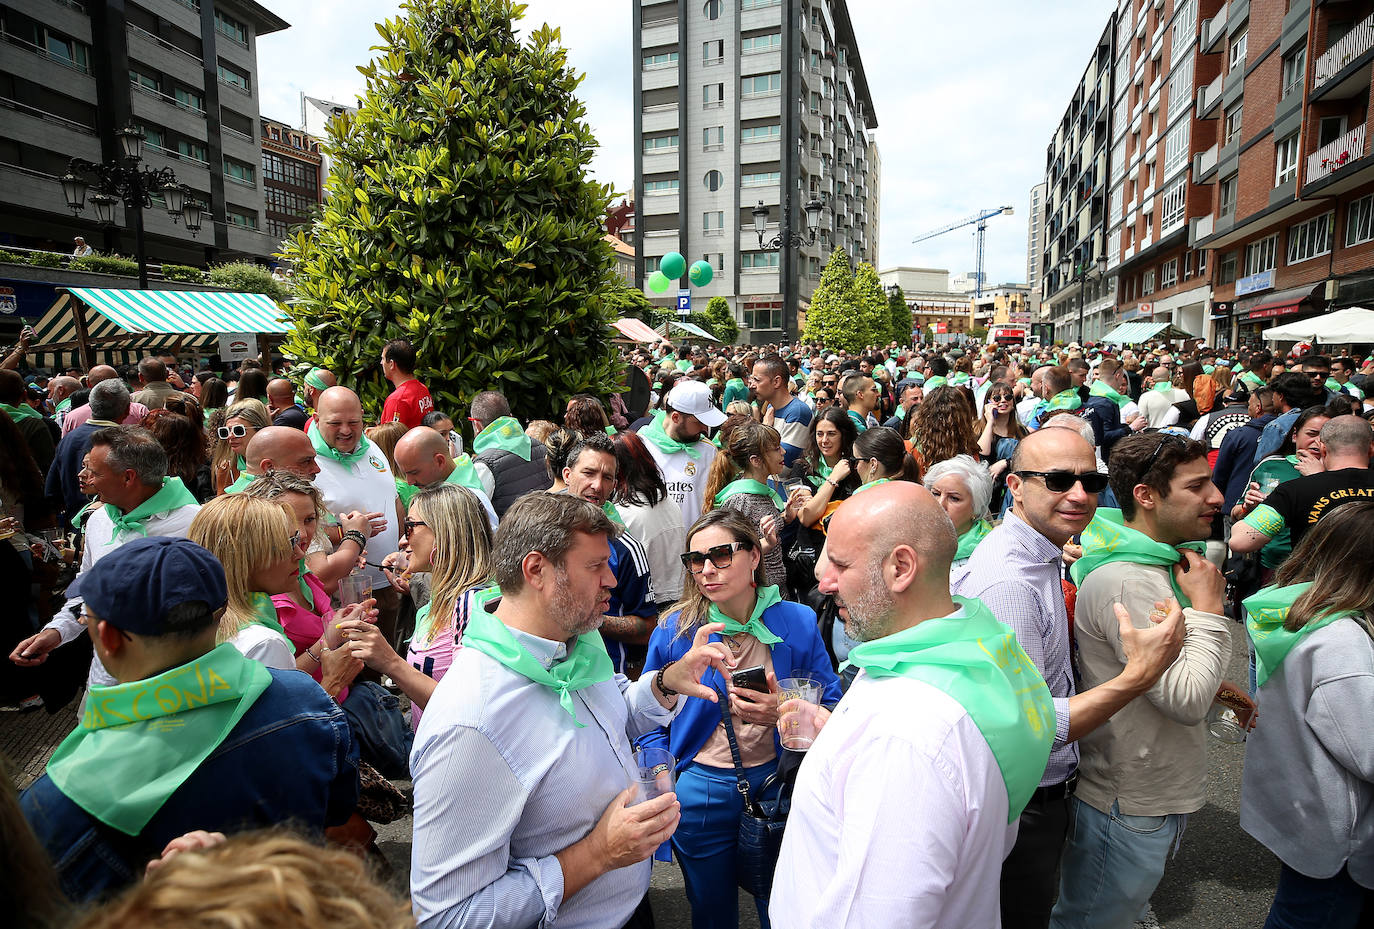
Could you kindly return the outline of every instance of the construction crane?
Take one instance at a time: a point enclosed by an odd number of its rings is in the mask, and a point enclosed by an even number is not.
[[[984,248],[987,220],[1000,215],[1012,215],[1014,211],[1011,205],[998,208],[984,210],[975,215],[921,235],[912,240],[912,245],[970,225],[976,225],[975,270],[975,299],[980,298],[983,280]]]

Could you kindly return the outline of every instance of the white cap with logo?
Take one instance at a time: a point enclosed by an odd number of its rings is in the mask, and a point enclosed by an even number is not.
[[[670,409],[694,416],[710,429],[718,427],[726,420],[726,415],[711,404],[710,389],[702,382],[689,379],[679,381],[668,394],[666,404]]]

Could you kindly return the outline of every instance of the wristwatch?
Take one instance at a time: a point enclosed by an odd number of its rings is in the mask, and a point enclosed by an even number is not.
[[[668,687],[664,682],[664,672],[674,664],[676,663],[676,659],[667,662],[658,670],[655,679],[655,684],[659,691],[665,695],[670,697],[679,695],[680,693]]]

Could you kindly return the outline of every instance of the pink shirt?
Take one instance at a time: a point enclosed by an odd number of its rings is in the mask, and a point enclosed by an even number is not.
[[[446,626],[437,630],[428,643],[421,646],[413,636],[408,648],[407,660],[411,665],[436,681],[441,680],[451,665],[457,651],[461,646],[461,638],[471,611],[475,605],[475,596],[479,591],[478,587],[466,592],[458,602],[455,615]],[[412,728],[417,727],[423,711],[419,706],[412,703]],[[417,627],[421,624],[417,616]],[[429,611],[427,605],[422,610]]]
[[[314,574],[307,573],[303,576],[311,591],[314,610],[309,610],[297,604],[289,594],[279,594],[271,597],[276,608],[278,619],[298,656],[311,647],[319,640],[333,614],[330,598]],[[310,674],[317,682],[322,682],[322,666],[315,662],[309,662]],[[337,702],[342,704],[348,695],[348,688],[344,687],[338,695]]]
[[[92,411],[88,404],[68,412],[63,418],[61,434],[66,435],[92,418]],[[121,425],[139,425],[149,412],[147,407],[143,404],[131,401],[129,414],[121,421]]]

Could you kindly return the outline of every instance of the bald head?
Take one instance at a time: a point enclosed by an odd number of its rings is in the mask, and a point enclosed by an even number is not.
[[[1057,546],[1063,546],[1072,536],[1083,531],[1096,512],[1097,496],[1086,491],[1081,481],[1075,481],[1066,492],[1051,492],[1043,472],[1067,472],[1071,474],[1097,474],[1097,462],[1093,445],[1073,428],[1041,428],[1021,440],[1013,456],[1006,484],[1013,497],[1013,514]]]
[[[1011,461],[1009,471],[1066,469],[1073,470],[1084,470],[1080,465],[1087,461],[1094,468],[1096,460],[1093,446],[1074,428],[1043,428],[1031,433],[1020,441]]]
[[[1162,383],[1171,382],[1172,378],[1171,369],[1163,364],[1153,369],[1151,376],[1157,384]]]
[[[92,386],[102,381],[117,378],[118,374],[114,368],[108,365],[96,365],[89,370],[86,379],[87,386]]]
[[[254,476],[261,476],[273,470],[287,471],[310,481],[320,470],[316,462],[314,448],[306,434],[300,430],[291,427],[269,426],[259,430],[250,440],[245,450],[246,472]]]
[[[401,477],[409,484],[421,487],[441,481],[448,477],[455,467],[451,457],[448,443],[441,433],[427,426],[420,426],[406,432],[398,441],[393,452],[393,457]]]
[[[267,388],[267,395],[273,406],[279,408],[290,405],[294,400],[295,389],[293,384],[285,378],[277,378],[269,382]]]
[[[347,454],[355,451],[363,436],[362,406],[358,396],[350,389],[343,387],[331,387],[321,393],[316,405],[318,430],[326,443],[337,451]]]
[[[63,375],[55,378],[49,383],[49,391],[50,399],[55,403],[59,403],[80,388],[80,382],[74,377]]]
[[[1374,427],[1362,417],[1351,415],[1333,417],[1321,429],[1319,438],[1327,453],[1327,470],[1334,470],[1331,459],[1335,459],[1345,466],[1368,467],[1374,436]]]
[[[313,408],[317,408],[320,395],[326,390],[337,385],[336,376],[326,368],[314,368],[306,375],[304,383],[305,398],[307,405]]]

